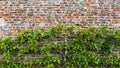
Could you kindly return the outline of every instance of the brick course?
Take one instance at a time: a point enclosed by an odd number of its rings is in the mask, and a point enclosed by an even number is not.
[[[104,25],[109,25],[110,27],[119,28],[120,26],[118,26],[120,21],[120,0],[0,0],[0,33],[1,37],[5,37],[11,35],[9,36],[13,36],[21,32],[21,30],[28,29],[39,28],[44,27],[46,28],[51,26],[62,22],[68,24],[75,24],[80,28],[86,28],[89,26],[94,26],[96,27]],[[116,27],[114,26],[117,25]]]

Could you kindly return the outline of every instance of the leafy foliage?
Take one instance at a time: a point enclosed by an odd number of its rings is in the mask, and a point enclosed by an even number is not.
[[[75,25],[72,25],[68,27],[64,24],[60,24],[60,25],[52,27],[51,28],[47,30],[43,29],[35,30],[26,30],[22,32],[22,33],[18,35],[13,39],[10,37],[2,39],[0,39],[0,53],[2,56],[4,61],[0,63],[0,66],[3,68],[25,68],[35,66],[50,68],[58,68],[63,66],[65,68],[87,68],[91,66],[96,68],[107,67],[111,68],[116,67],[114,68],[120,67],[120,60],[118,55],[113,53],[115,52],[118,46],[119,48],[120,42],[120,30],[111,30],[106,27],[107,26],[103,27],[96,28],[92,27],[85,29],[80,30],[75,27]]]

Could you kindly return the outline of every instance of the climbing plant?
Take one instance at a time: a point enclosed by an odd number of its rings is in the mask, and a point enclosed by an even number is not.
[[[1,57],[0,61],[0,67],[3,68],[35,68],[39,67],[48,68],[61,68],[59,67],[68,68],[87,68],[91,67],[102,68],[102,67],[115,68],[120,67],[120,60],[118,54],[117,55],[120,45],[120,30],[111,30],[107,27],[106,26],[97,28],[93,27],[91,27],[84,29],[77,29],[77,27],[75,25],[67,26],[64,24],[59,24],[61,25],[54,26],[48,29],[39,29],[37,30],[33,29],[29,30],[25,30],[19,34],[14,38],[11,37],[0,39],[0,53]]]

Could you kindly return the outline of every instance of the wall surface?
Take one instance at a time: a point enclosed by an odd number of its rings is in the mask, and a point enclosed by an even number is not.
[[[45,28],[55,25],[53,24],[58,24],[62,22],[68,24],[66,25],[75,24],[81,28],[86,28],[89,26],[96,26],[96,27],[104,25],[108,25],[112,28],[119,28],[120,24],[120,0],[0,0],[0,36],[2,37],[13,36],[21,32],[21,30],[27,29],[31,29],[45,27]]]

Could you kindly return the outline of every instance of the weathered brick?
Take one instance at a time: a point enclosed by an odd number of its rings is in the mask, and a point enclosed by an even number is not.
[[[92,23],[96,23],[101,25],[105,25],[109,23],[109,24],[118,23],[120,22],[119,20],[120,14],[120,1],[118,0],[83,0],[43,0],[25,1],[19,0],[21,1],[16,0],[12,1],[12,0],[9,1],[5,0],[1,0],[0,3],[0,18],[3,18],[7,24],[7,25],[4,25],[3,29],[7,28],[8,24],[10,26],[12,27],[8,28],[12,31],[6,31],[7,34],[8,33],[12,35],[19,33],[19,30],[18,33],[16,29],[17,28],[12,28],[13,26],[18,27],[22,27],[18,29],[20,30],[20,31],[26,29],[38,28],[43,27],[43,22],[44,24],[45,22],[44,27],[47,28],[54,25],[52,24],[55,24],[55,22],[65,22],[66,24],[70,24],[72,23],[77,24],[81,27],[79,28],[86,28],[86,25],[83,24],[87,24],[87,27],[92,25],[98,27],[98,25]],[[8,36],[6,35],[4,35],[5,31],[0,30],[2,31],[1,32],[4,36]],[[29,26],[27,24],[28,22]],[[39,26],[40,25],[42,26]]]

